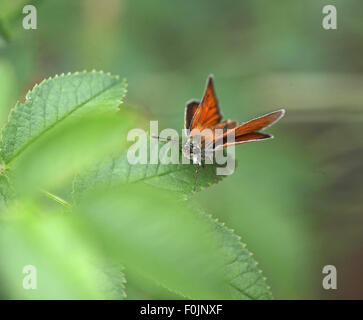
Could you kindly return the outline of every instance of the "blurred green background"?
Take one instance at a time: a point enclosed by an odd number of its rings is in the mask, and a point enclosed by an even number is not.
[[[362,139],[363,101],[363,24],[362,19],[363,3],[356,1],[311,0],[301,1],[282,0],[206,1],[183,1],[79,0],[15,1],[0,0],[0,7],[0,116],[3,124],[6,120],[6,115],[17,99],[23,102],[25,93],[36,83],[55,74],[84,70],[104,70],[127,78],[129,85],[126,103],[144,109],[152,119],[161,121],[160,127],[182,129],[185,103],[190,98],[201,98],[207,76],[214,73],[216,90],[224,117],[243,121],[283,107],[288,111],[285,117],[276,127],[268,129],[276,138],[271,141],[240,146],[236,149],[238,168],[232,176],[194,196],[207,212],[218,218],[236,231],[254,254],[266,276],[276,299],[310,299],[363,298],[362,272],[363,268],[363,216],[361,199],[363,163]],[[336,265],[338,272],[338,290],[325,291],[322,287],[322,267],[329,264]],[[22,7],[32,2],[38,9],[38,30],[22,29]],[[338,13],[338,30],[322,29],[322,7],[328,4],[336,5]],[[153,298],[136,289],[128,296]]]

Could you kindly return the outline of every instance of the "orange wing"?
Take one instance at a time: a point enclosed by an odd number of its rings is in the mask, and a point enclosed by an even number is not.
[[[244,123],[237,127],[229,130],[222,135],[218,137],[217,136],[213,142],[214,146],[221,147],[227,147],[231,145],[239,144],[247,142],[254,141],[262,140],[272,138],[271,135],[261,133],[256,131],[266,128],[270,126],[275,123],[282,118],[285,113],[285,109],[281,109],[258,118]],[[235,137],[234,143],[227,143],[228,136],[232,133],[234,133]]]
[[[206,128],[212,127],[221,122],[222,116],[219,110],[218,102],[214,91],[213,84],[213,79],[210,75],[207,81],[207,86],[202,100],[200,104],[196,110],[189,126],[190,130],[197,129],[201,131]]]
[[[270,139],[274,137],[271,135],[258,132],[253,132],[235,138],[235,141],[232,143],[227,143],[227,140],[224,140],[222,145],[217,145],[216,149],[221,148],[225,148],[234,145],[250,142],[268,139]]]
[[[281,119],[285,113],[285,109],[282,109],[265,115],[255,119],[249,121],[242,124],[235,129],[235,136],[237,137],[241,135],[266,128],[272,125]]]
[[[237,121],[227,120],[222,122],[221,122],[217,124],[216,125],[211,127],[212,130],[217,129],[223,129],[225,130],[232,129],[238,126],[238,122]]]

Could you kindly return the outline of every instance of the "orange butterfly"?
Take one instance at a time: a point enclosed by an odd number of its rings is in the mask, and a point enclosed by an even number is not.
[[[209,76],[205,92],[201,102],[192,101],[187,104],[185,111],[185,129],[190,130],[188,134],[187,140],[182,146],[182,152],[185,157],[193,160],[193,163],[197,164],[195,179],[194,191],[196,190],[197,176],[201,165],[203,165],[202,160],[206,159],[205,149],[209,149],[215,150],[218,148],[226,148],[230,146],[253,141],[258,141],[273,138],[273,136],[259,131],[275,123],[283,117],[285,113],[284,109],[279,110],[249,121],[240,125],[235,121],[228,120],[222,122],[222,115],[220,112],[213,86],[213,77]],[[203,139],[199,143],[195,143],[195,131],[200,132],[206,129],[211,129],[212,135]],[[222,134],[216,135],[214,129],[223,129]],[[233,134],[235,139],[231,142],[229,138],[232,137]]]

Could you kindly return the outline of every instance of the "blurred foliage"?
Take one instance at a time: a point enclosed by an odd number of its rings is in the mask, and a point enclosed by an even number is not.
[[[191,98],[200,99],[207,75],[213,72],[218,96],[224,117],[242,121],[281,107],[287,108],[287,115],[276,128],[270,129],[276,140],[241,146],[237,149],[238,168],[230,178],[197,194],[194,198],[207,212],[225,222],[241,236],[260,263],[272,287],[275,298],[363,298],[363,292],[356,279],[363,265],[363,256],[360,247],[362,240],[362,205],[360,195],[362,191],[362,105],[363,97],[362,24],[361,13],[363,4],[357,1],[308,0],[303,3],[288,0],[208,1],[173,1],[89,0],[41,1],[36,5],[38,10],[38,30],[23,30],[21,25],[23,1],[0,0],[0,120],[6,122],[6,115],[16,99],[22,101],[25,94],[34,84],[54,74],[84,69],[108,70],[126,77],[129,83],[127,104],[161,122],[164,127],[182,128],[185,102]],[[152,284],[140,285],[139,276],[129,275],[127,286],[130,298],[176,298],[174,294]],[[322,266],[334,264],[338,270],[338,290],[334,292],[322,290]],[[338,11],[338,30],[325,30],[321,27],[322,7],[327,4],[335,4]],[[1,197],[8,192],[6,178],[0,179],[0,209],[4,202]],[[69,188],[63,185],[55,191],[70,201]],[[54,209],[54,204],[44,197],[37,200],[46,208]],[[54,176],[55,185],[60,177]]]
[[[42,209],[31,203],[22,204],[13,208],[10,213],[18,218],[0,222],[1,235],[0,244],[0,261],[2,282],[7,290],[3,292],[6,298],[29,299],[119,299],[124,297],[124,279],[117,279],[117,291],[112,290],[116,283],[107,273],[105,262],[100,254],[96,253],[93,247],[84,239],[82,234],[68,220],[59,209],[51,211]],[[37,271],[37,290],[23,290],[23,280],[26,275],[22,268],[29,265],[35,266]],[[120,278],[122,273],[118,272]]]
[[[104,248],[111,248],[111,256],[117,259],[118,263],[124,263],[129,274],[134,273],[143,275],[142,281],[138,281],[141,288],[146,279],[153,279],[165,287],[185,297],[195,298],[270,299],[271,294],[261,273],[257,268],[251,254],[233,233],[203,213],[198,213],[193,206],[175,200],[173,195],[155,188],[138,184],[133,184],[110,190],[106,190],[104,195],[99,191],[83,199],[80,206],[81,212],[85,212],[87,222],[94,226],[92,234],[100,234],[106,243],[98,243]]]

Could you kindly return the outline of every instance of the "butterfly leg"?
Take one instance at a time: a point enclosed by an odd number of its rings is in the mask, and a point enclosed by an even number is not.
[[[196,192],[197,180],[198,175],[200,167],[200,165],[197,165],[195,173],[195,179],[194,188],[194,192]]]

